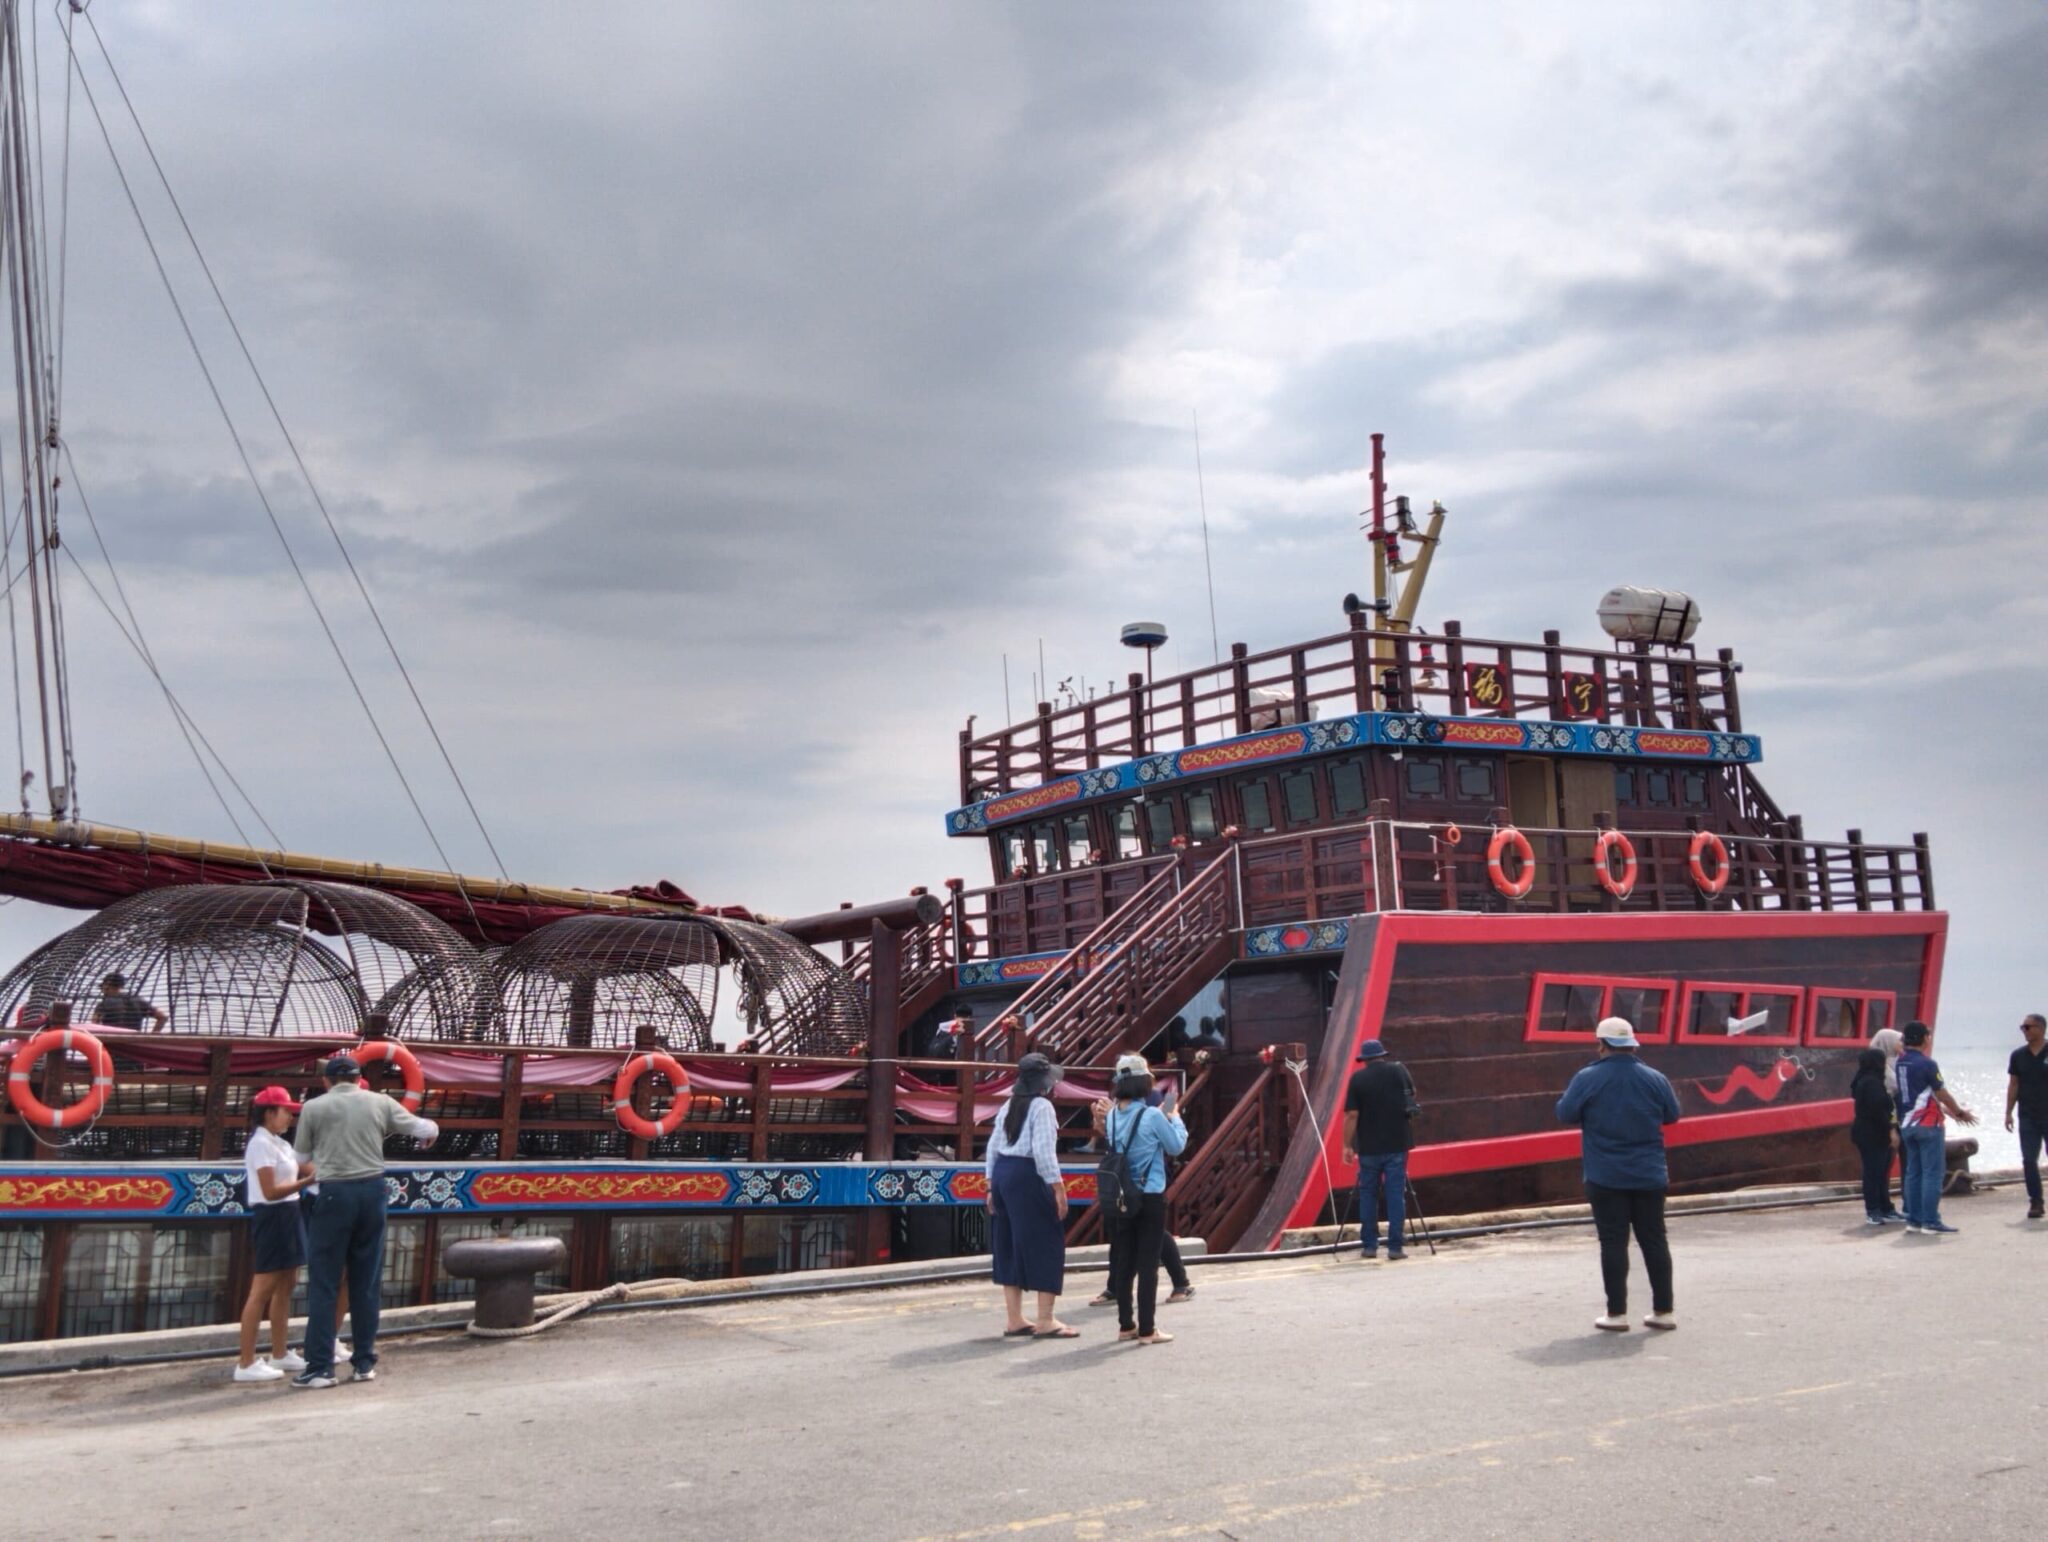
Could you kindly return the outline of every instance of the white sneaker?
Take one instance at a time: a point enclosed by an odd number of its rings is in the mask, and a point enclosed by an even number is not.
[[[248,1365],[238,1365],[234,1370],[232,1380],[238,1383],[253,1383],[270,1382],[285,1379],[286,1372],[261,1358]]]
[[[274,1358],[269,1362],[287,1374],[296,1374],[305,1370],[307,1363],[297,1351],[287,1351],[283,1356]]]
[[[1652,1312],[1643,1319],[1645,1326],[1652,1329],[1668,1331],[1676,1329],[1677,1325],[1674,1314],[1669,1312]]]
[[[1595,1319],[1594,1326],[1599,1330],[1613,1332],[1629,1332],[1630,1324],[1624,1315],[1607,1314]]]

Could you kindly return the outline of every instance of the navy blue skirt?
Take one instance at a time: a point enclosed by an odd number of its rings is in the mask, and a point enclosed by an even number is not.
[[[993,1273],[996,1284],[1058,1295],[1063,1287],[1065,1236],[1049,1186],[1039,1175],[1034,1162],[1028,1156],[996,1156],[992,1189],[995,1211],[992,1221]]]
[[[292,1202],[258,1203],[252,1209],[252,1272],[257,1274],[296,1271],[306,1260],[305,1232],[300,1203]]]

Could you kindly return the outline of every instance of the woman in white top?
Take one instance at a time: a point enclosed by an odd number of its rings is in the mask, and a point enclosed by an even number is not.
[[[291,1299],[297,1272],[305,1260],[305,1239],[299,1192],[314,1180],[313,1163],[301,1163],[286,1136],[300,1107],[283,1087],[273,1086],[258,1092],[250,1102],[251,1130],[245,1152],[246,1198],[252,1222],[253,1279],[241,1319],[239,1363],[232,1377],[237,1382],[273,1382],[304,1369],[305,1361],[289,1350],[288,1337]],[[255,1354],[259,1328],[266,1314],[270,1318],[272,1358],[260,1361]]]
[[[985,1155],[989,1212],[992,1217],[993,1278],[1004,1289],[1007,1337],[1071,1339],[1080,1334],[1054,1317],[1054,1305],[1062,1290],[1068,1202],[1056,1153],[1057,1119],[1050,1096],[1061,1075],[1045,1055],[1035,1052],[1022,1057],[1012,1094],[991,1136]],[[1037,1324],[1027,1323],[1022,1309],[1025,1290],[1037,1292]]]

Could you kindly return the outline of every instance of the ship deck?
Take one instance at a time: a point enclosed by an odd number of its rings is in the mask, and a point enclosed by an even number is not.
[[[311,1394],[226,1385],[220,1362],[31,1379],[9,1385],[0,1432],[20,1469],[50,1476],[13,1494],[9,1528],[21,1535],[263,1536],[346,1514],[354,1530],[472,1537],[589,1535],[659,1524],[722,1537],[1357,1536],[1368,1526],[1402,1536],[1793,1535],[2016,1535],[2038,1529],[2040,1393],[2028,1365],[2039,1333],[2013,1283],[2035,1270],[2048,1233],[2011,1188],[1944,1202],[1963,1235],[1935,1240],[1864,1228],[1855,1206],[1673,1218],[1681,1332],[1596,1335],[1597,1260],[1583,1229],[1461,1242],[1397,1265],[1320,1258],[1202,1268],[1196,1302],[1163,1315],[1180,1340],[1164,1350],[1114,1346],[1111,1316],[1079,1305],[1098,1276],[1077,1276],[1070,1315],[1086,1332],[1074,1344],[1005,1343],[989,1287],[935,1286],[821,1300],[775,1300],[588,1320],[509,1346],[450,1336],[392,1343],[376,1385]]]

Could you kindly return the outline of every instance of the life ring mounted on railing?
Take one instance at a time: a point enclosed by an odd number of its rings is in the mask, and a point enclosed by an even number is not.
[[[1513,825],[1503,825],[1496,829],[1489,843],[1487,857],[1489,876],[1496,889],[1507,898],[1518,899],[1527,895],[1533,886],[1535,875],[1535,857],[1532,845],[1526,835]],[[1510,878],[1505,869],[1503,857],[1512,851],[1518,860],[1517,876]]]
[[[612,1098],[616,1121],[629,1135],[648,1140],[659,1139],[672,1133],[681,1125],[690,1110],[689,1078],[677,1061],[664,1052],[635,1052],[621,1067],[613,1086]],[[662,1074],[670,1083],[673,1095],[668,1111],[658,1120],[649,1119],[632,1107],[632,1092],[641,1077],[655,1072]]]
[[[34,1034],[13,1054],[7,1077],[8,1098],[21,1117],[32,1125],[59,1130],[90,1123],[102,1111],[114,1084],[113,1058],[98,1038],[81,1027],[51,1027]],[[31,1091],[34,1071],[46,1054],[74,1050],[83,1055],[92,1067],[91,1086],[85,1097],[75,1104],[55,1107],[45,1103]]]
[[[1717,896],[1725,890],[1732,874],[1732,866],[1726,845],[1717,833],[1701,829],[1693,835],[1688,848],[1688,867],[1696,887],[1709,898]],[[1711,877],[1708,873],[1705,858],[1710,852],[1712,856],[1715,870]]]
[[[361,1064],[388,1059],[399,1072],[406,1088],[400,1100],[410,1112],[418,1113],[424,1100],[425,1086],[424,1072],[418,1060],[408,1048],[393,1039],[364,1040],[348,1053]]]
[[[1595,842],[1594,861],[1596,880],[1605,891],[1617,899],[1627,900],[1638,879],[1639,865],[1637,855],[1632,843],[1620,830],[1607,829],[1601,831]],[[1621,868],[1617,875],[1613,865],[1614,854],[1620,852]]]

